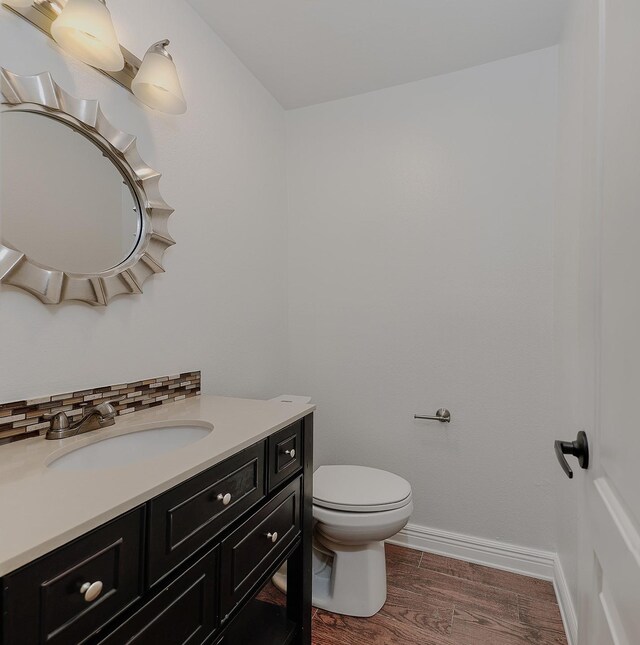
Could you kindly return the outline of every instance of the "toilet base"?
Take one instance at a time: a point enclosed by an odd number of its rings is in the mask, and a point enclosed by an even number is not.
[[[385,603],[387,592],[385,552],[383,542],[373,542],[361,545],[348,545],[335,543],[317,531],[314,538],[325,555],[329,554],[333,561],[329,563],[323,568],[314,567],[313,590],[313,606],[335,613],[360,617],[370,617],[377,613]]]
[[[273,575],[271,580],[274,586],[280,591],[286,595],[287,593],[287,564],[286,561],[274,575]]]

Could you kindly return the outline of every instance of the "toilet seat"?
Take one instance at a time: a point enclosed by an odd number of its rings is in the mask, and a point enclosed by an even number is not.
[[[371,513],[388,511],[405,507],[413,501],[410,483],[393,473],[377,469],[359,466],[337,466],[321,466],[314,474],[314,506],[339,511],[353,513]]]

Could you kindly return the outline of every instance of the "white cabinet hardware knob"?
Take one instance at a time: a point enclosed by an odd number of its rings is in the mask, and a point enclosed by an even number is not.
[[[103,584],[100,580],[92,583],[86,582],[82,585],[80,589],[80,593],[84,595],[85,602],[92,602],[98,598],[102,592],[103,588]]]
[[[276,532],[272,533],[267,533],[266,535],[267,539],[271,540],[272,543],[275,543],[277,541],[278,537],[278,533]]]
[[[292,450],[287,450],[286,449],[285,454],[289,455],[292,459],[295,458],[296,453],[295,449],[290,449]]]
[[[223,505],[228,505],[231,501],[231,494],[227,493],[228,494],[222,494],[222,493],[217,496],[217,500],[222,501]]]

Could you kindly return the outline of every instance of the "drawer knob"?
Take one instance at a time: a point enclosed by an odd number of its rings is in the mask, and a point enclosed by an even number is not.
[[[223,505],[227,506],[231,501],[232,497],[230,493],[224,494],[220,493],[222,494],[218,494],[217,499],[223,503]]]
[[[295,458],[296,453],[295,449],[290,449],[292,450],[287,450],[286,449],[285,454],[289,455],[292,459]]]
[[[278,537],[278,533],[276,532],[272,533],[267,533],[266,536],[272,543],[275,543],[277,541]]]
[[[84,595],[85,602],[92,602],[98,598],[101,594],[103,589],[103,584],[100,580],[92,583],[86,582],[82,585],[80,589],[80,593]]]

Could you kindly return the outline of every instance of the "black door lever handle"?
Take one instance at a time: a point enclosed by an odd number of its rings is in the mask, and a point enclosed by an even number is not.
[[[587,469],[589,465],[589,450],[587,437],[585,431],[579,431],[576,441],[571,442],[556,440],[554,445],[557,458],[564,471],[569,478],[573,478],[573,471],[569,465],[564,455],[571,455],[577,457],[581,468]]]

